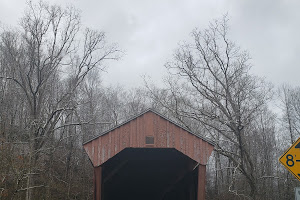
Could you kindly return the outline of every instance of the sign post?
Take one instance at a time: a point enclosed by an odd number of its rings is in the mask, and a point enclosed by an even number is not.
[[[293,190],[295,190],[295,200],[300,200],[300,187],[297,187]]]
[[[298,139],[279,159],[280,163],[286,167],[300,182],[300,138],[298,138]],[[298,200],[297,197],[296,199]],[[298,199],[300,200],[300,198]]]

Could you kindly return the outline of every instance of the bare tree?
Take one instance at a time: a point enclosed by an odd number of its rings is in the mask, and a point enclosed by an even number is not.
[[[277,143],[278,147],[278,157],[282,155],[287,149],[289,147],[299,138],[300,134],[300,91],[299,87],[293,87],[285,84],[279,87],[279,105],[282,111],[279,124],[280,130],[278,133],[278,139]],[[293,192],[293,188],[297,187],[298,181],[286,170],[280,165],[278,168],[278,175],[280,178],[277,184],[282,188],[280,194],[282,198],[286,199],[290,199],[295,198],[291,195]]]
[[[250,153],[253,148],[248,143],[254,136],[251,130],[253,123],[259,113],[266,108],[267,103],[271,96],[271,87],[261,79],[250,74],[249,56],[247,52],[242,50],[228,39],[228,31],[227,18],[226,16],[221,20],[217,20],[210,24],[208,29],[202,30],[195,29],[192,33],[194,43],[185,43],[181,44],[175,53],[173,61],[166,64],[172,78],[168,82],[168,88],[165,92],[169,98],[163,98],[154,90],[149,87],[152,97],[159,102],[171,112],[178,116],[178,120],[185,124],[187,128],[191,128],[186,119],[193,120],[201,124],[203,128],[209,133],[211,138],[216,142],[215,151],[220,154],[226,156],[233,164],[231,173],[239,172],[245,177],[250,188],[249,195],[252,199],[256,199],[258,190],[257,185],[257,178],[255,168],[255,160]],[[237,194],[235,190],[230,190]]]
[[[283,112],[282,120],[285,128],[288,132],[288,139],[291,145],[295,142],[297,138],[300,134],[300,123],[299,125],[300,119],[300,92],[299,88],[296,87],[294,88],[290,86],[286,85],[282,85],[279,90],[279,96],[281,108]]]
[[[84,80],[87,74],[95,68],[103,70],[105,60],[119,58],[118,51],[115,45],[107,45],[105,39],[105,33],[88,29],[82,30],[79,13],[75,8],[71,7],[64,8],[54,5],[49,5],[43,2],[36,4],[29,2],[27,11],[21,21],[21,28],[14,31],[9,30],[1,32],[0,47],[0,53],[5,60],[1,64],[6,73],[1,73],[0,80],[11,81],[18,87],[24,97],[28,110],[29,114],[27,122],[28,146],[28,153],[29,165],[27,175],[27,187],[20,190],[26,190],[26,199],[29,200],[33,198],[33,189],[46,186],[42,184],[35,185],[34,177],[38,175],[38,161],[41,155],[46,149],[43,148],[49,137],[53,134],[62,118],[76,108],[76,103],[72,100],[78,87]]]

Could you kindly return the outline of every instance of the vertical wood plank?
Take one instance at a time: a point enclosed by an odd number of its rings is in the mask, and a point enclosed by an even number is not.
[[[101,167],[94,168],[94,200],[101,200],[102,186],[102,167],[100,166]]]
[[[206,166],[204,165],[199,165],[198,168],[198,187],[197,196],[197,200],[205,200],[205,192],[206,176]]]

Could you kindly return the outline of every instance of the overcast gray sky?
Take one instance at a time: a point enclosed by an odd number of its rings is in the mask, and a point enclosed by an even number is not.
[[[285,83],[300,87],[298,56],[300,49],[300,0],[295,0],[49,0],[50,3],[64,4],[72,4],[82,11],[82,17],[84,25],[97,29],[105,31],[109,41],[118,43],[121,49],[125,50],[125,54],[122,60],[110,64],[106,74],[103,74],[103,81],[104,85],[119,84],[125,87],[135,87],[143,85],[142,75],[150,76],[154,82],[161,84],[163,76],[167,73],[163,64],[172,58],[172,53],[176,49],[178,42],[189,39],[190,33],[195,27],[206,28],[209,21],[222,17],[223,14],[228,13],[230,19],[231,33],[231,39],[239,45],[250,52],[253,66],[252,73],[263,77],[277,85]],[[23,12],[26,5],[26,0],[0,0],[0,21],[5,24],[16,25]]]

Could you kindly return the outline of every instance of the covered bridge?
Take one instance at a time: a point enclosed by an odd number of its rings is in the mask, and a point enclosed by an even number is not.
[[[198,134],[194,134],[183,127],[168,119],[152,109],[149,109],[116,127],[105,132],[84,144],[84,148],[88,155],[94,167],[94,200],[118,200],[122,199],[129,200],[205,200],[205,187],[206,165],[210,155],[214,147],[212,142]]]

